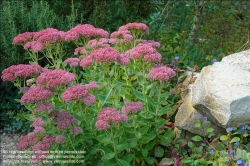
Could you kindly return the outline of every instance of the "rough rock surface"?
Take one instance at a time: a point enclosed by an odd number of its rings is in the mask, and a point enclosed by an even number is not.
[[[216,134],[221,131],[222,131],[222,129],[211,122],[210,124],[205,124],[200,127],[195,127],[195,125],[198,121],[199,118],[198,117],[200,113],[192,106],[192,86],[189,86],[187,94],[184,99],[184,101],[182,105],[180,107],[176,115],[175,120],[175,127],[177,127],[179,129],[183,129],[188,131],[194,134],[197,134],[203,136],[207,136],[205,135],[209,133],[204,132],[209,128],[213,128],[214,129],[214,133]]]
[[[192,104],[195,109],[206,116],[212,121],[218,125],[224,128],[229,127],[239,127],[243,125],[250,124],[250,73],[247,71],[231,65],[225,63],[217,62],[212,65],[205,67],[202,70],[199,77],[193,85],[192,98]]]
[[[250,49],[248,50],[247,50],[237,53],[232,54],[227,56],[223,58],[221,62],[229,64],[250,72]]]

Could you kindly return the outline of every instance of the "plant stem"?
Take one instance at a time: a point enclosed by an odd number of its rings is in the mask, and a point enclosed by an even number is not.
[[[112,141],[115,155],[116,161],[118,164],[118,158],[116,149],[115,138],[114,140],[115,135],[113,134],[113,130],[111,126]]]
[[[68,133],[68,137],[70,141],[70,143],[71,145],[74,150],[75,152],[76,150],[73,145],[72,141],[69,134]]]
[[[158,130],[156,120],[157,122],[158,116],[159,106],[162,104],[160,102],[161,96],[162,84],[164,83],[160,82],[160,85],[158,91],[158,98],[156,108],[155,117],[155,121],[156,133],[157,135]]]

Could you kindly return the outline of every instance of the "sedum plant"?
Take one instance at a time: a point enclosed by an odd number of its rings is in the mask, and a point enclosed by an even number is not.
[[[172,107],[171,94],[169,90],[173,85],[176,74],[171,67],[163,65],[161,61],[161,54],[157,52],[157,47],[160,47],[160,43],[150,40],[142,40],[143,36],[149,33],[147,25],[140,23],[128,23],[109,35],[107,31],[95,27],[89,24],[80,24],[65,32],[50,28],[45,29],[38,32],[26,32],[14,37],[13,44],[20,44],[29,52],[31,64],[23,64],[15,65],[3,70],[1,77],[3,81],[11,81],[19,88],[22,96],[19,102],[32,112],[26,118],[32,122],[33,131],[22,137],[18,144],[17,150],[29,150],[33,152],[31,163],[35,164],[39,163],[59,165],[62,160],[66,163],[88,165],[158,165],[161,157],[168,154],[165,147],[170,147],[173,135],[173,130],[164,126],[174,114]],[[68,52],[63,48],[70,43],[75,45],[75,50]],[[40,57],[45,57],[48,63],[44,68],[39,65]],[[69,155],[72,150],[76,158],[64,158],[65,155]],[[59,160],[54,160],[53,156],[59,156]]]

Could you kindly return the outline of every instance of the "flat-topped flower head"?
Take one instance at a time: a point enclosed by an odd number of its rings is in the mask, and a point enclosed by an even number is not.
[[[87,94],[83,99],[84,104],[88,106],[92,105],[96,103],[96,97],[95,96],[91,94]]]
[[[27,42],[28,41],[32,41],[33,40],[33,36],[34,32],[23,32],[25,33],[18,34],[13,40],[13,44],[23,44]]]
[[[34,75],[39,75],[42,71],[42,67],[38,65],[21,64],[17,65],[13,65],[7,68],[2,71],[2,75],[1,77],[3,81],[14,81],[17,77],[24,78],[32,77]]]
[[[152,67],[149,73],[148,79],[150,80],[163,81],[167,81],[171,78],[175,76],[176,74],[173,69],[166,66],[163,66],[159,65],[161,66],[156,66]]]
[[[91,51],[90,55],[88,56],[90,56],[97,62],[113,62],[117,61],[118,56],[121,54],[121,53],[111,47],[106,47],[102,48],[99,48],[95,50]]]
[[[83,131],[81,127],[77,126],[76,126],[72,128],[71,127],[70,133],[76,135],[81,134],[79,133],[83,133],[81,132]]]
[[[161,58],[161,54],[158,53],[151,45],[145,44],[138,44],[136,47],[126,51],[125,54],[126,55],[135,60],[140,59],[138,58],[144,57],[144,60],[148,62],[151,62],[156,63],[160,62],[162,57]]]
[[[30,41],[32,42],[28,42],[24,45],[24,49],[27,50],[28,49],[32,51],[37,53],[38,52],[43,51],[45,48],[44,44],[38,41]]]
[[[43,118],[36,118],[32,124],[31,123],[30,127],[34,127],[34,128],[38,127],[42,127],[46,124],[45,123],[42,119]]]
[[[88,55],[89,56],[85,56],[80,62],[80,66],[83,68],[85,68],[91,66],[93,63],[92,57]]]
[[[45,44],[46,46],[47,44],[48,43],[56,43],[60,41],[64,41],[64,40],[66,33],[67,32],[60,31],[54,28],[48,28],[46,29],[45,29],[35,33],[34,36],[35,40]]]
[[[68,31],[66,33],[65,40],[68,41],[76,41],[81,37],[86,38],[97,37],[102,38],[100,37],[107,38],[108,36],[108,32],[102,29],[96,28],[92,25],[88,24],[78,24],[78,25],[72,28]]]
[[[87,84],[85,84],[85,87],[88,89],[97,89],[101,87],[94,81],[92,81]]]
[[[98,130],[106,130],[110,128],[110,126],[107,121],[101,120],[97,120],[97,123],[96,121],[95,125]]]
[[[32,132],[28,133],[28,134],[23,136],[19,139],[18,144],[16,149],[19,150],[25,149],[30,147],[34,145],[39,141],[39,137],[36,136],[36,133]]]
[[[123,40],[132,41],[133,37],[130,31],[128,30],[119,30],[121,31],[116,31],[110,34],[112,35],[109,37],[114,38],[120,40],[125,39]]]
[[[127,102],[122,108],[122,112],[125,114],[134,113],[138,112],[138,111],[143,109],[143,105],[142,102],[138,101],[139,102]]]
[[[160,43],[153,40],[141,40],[140,43],[143,44],[147,44],[153,47],[155,47],[159,48],[161,46]]]
[[[114,123],[118,123],[122,121],[121,116],[121,115],[118,111],[117,109],[109,107],[105,107],[107,108],[103,108],[100,112],[97,117],[98,117],[98,120],[101,120]]]
[[[94,49],[106,47],[110,47],[111,46],[107,43],[109,43],[109,39],[107,38],[101,38],[97,40],[97,39],[90,40],[88,43],[88,46],[90,46],[90,48]]]
[[[117,61],[123,66],[128,66],[130,63],[130,58],[127,56],[123,54],[120,54],[118,57]]]
[[[71,73],[61,69],[56,69],[52,70],[48,70],[44,72],[39,75],[36,81],[38,84],[43,85],[48,88],[53,89],[61,85],[65,85],[69,84],[69,83],[74,81],[76,77],[75,75]]]
[[[79,66],[80,59],[78,58],[67,58],[64,62],[65,64],[69,64],[71,66],[69,67],[75,66]]]
[[[56,123],[59,130],[63,130],[72,126],[72,124],[76,124],[77,123],[77,119],[72,115],[66,111],[65,110],[58,113],[58,114],[54,116],[53,122],[55,125]]]
[[[33,86],[22,96],[20,101],[21,105],[26,104],[32,104],[36,102],[37,101],[41,101],[42,99],[42,101],[47,99],[54,94],[53,93],[53,92],[45,87],[43,86]]]
[[[38,104],[37,102],[35,109],[33,110],[38,111],[44,112],[42,111],[48,111],[52,109],[52,102],[39,102]]]
[[[80,55],[78,54],[83,55],[86,51],[85,47],[77,47],[76,49],[75,47],[74,54],[75,55]]]
[[[135,30],[139,30],[146,34],[149,34],[149,29],[147,25],[143,23],[142,23],[132,22],[134,23],[129,23],[125,25],[120,27],[119,30],[119,31],[128,30],[132,31]]]
[[[55,137],[55,141],[56,143],[61,144],[64,142],[65,138],[63,135],[59,135]]]
[[[73,100],[75,100],[82,99],[88,95],[88,90],[84,84],[77,84],[72,86],[71,86],[66,89],[65,90],[62,94],[62,96],[61,94],[62,100],[63,100],[68,103],[72,101]]]

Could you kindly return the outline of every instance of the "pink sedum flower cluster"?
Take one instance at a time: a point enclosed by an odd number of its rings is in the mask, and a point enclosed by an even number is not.
[[[151,69],[149,73],[148,79],[151,80],[164,81],[168,81],[168,80],[176,75],[175,71],[173,69],[166,66],[159,65],[161,66],[155,66],[152,68]]]
[[[40,101],[42,102],[37,103],[35,109],[33,110],[38,111],[44,112],[42,111],[48,111],[52,109],[52,102],[46,102]]]
[[[103,108],[98,115],[97,118],[98,119],[95,125],[96,126],[98,130],[105,130],[109,128],[110,128],[109,122],[110,124],[110,122],[116,124],[120,122],[126,122],[128,121],[128,117],[124,114],[120,114],[117,110],[117,109],[109,107],[105,107],[107,108]]]
[[[62,112],[54,111],[53,118],[54,116],[53,120],[53,123],[56,124],[57,124],[57,128],[60,130],[63,130],[72,126],[72,124],[76,124],[77,123],[77,119],[72,115],[66,111],[60,111]]]
[[[33,146],[41,139],[35,135],[37,134],[33,132],[32,132],[28,133],[29,134],[23,136],[20,138],[16,149],[19,150],[25,149]]]
[[[65,40],[68,41],[76,41],[81,37],[85,38],[100,37],[107,38],[109,34],[108,33],[108,32],[102,29],[96,28],[92,25],[88,24],[78,24],[78,25],[72,28],[68,31],[66,33]]]
[[[161,46],[160,43],[153,40],[141,40],[140,43],[143,44],[147,44],[153,47],[159,48]]]
[[[13,40],[13,44],[23,44],[27,42],[28,41],[32,41],[33,40],[33,36],[34,32],[23,32],[25,33],[18,34]]]
[[[127,102],[122,108],[122,112],[125,114],[134,113],[138,112],[138,111],[143,109],[143,105],[142,102],[138,101],[139,102]]]
[[[64,31],[60,31],[54,28],[49,28],[42,30],[38,32],[34,32],[34,40],[38,41],[39,42],[44,43],[46,45],[49,43],[56,43],[61,41],[65,41],[64,40],[66,33]]]
[[[149,34],[149,29],[147,25],[143,23],[139,23],[133,22],[134,23],[129,23],[120,27],[119,30],[120,31],[131,30],[129,31],[135,30],[139,30],[146,34]]]
[[[36,102],[37,101],[43,100],[47,100],[49,97],[53,95],[53,92],[45,87],[41,86],[33,86],[22,96],[20,101],[21,105],[26,104],[32,104]]]
[[[85,84],[85,87],[88,89],[95,89],[102,88],[94,81],[92,81],[87,84]]]
[[[111,46],[107,43],[109,43],[109,39],[107,38],[101,38],[99,39],[94,39],[89,41],[88,44],[92,49],[94,49],[106,47],[110,47]]]
[[[90,56],[97,62],[116,62],[118,57],[121,53],[111,47],[104,47],[106,48],[101,48],[91,51],[90,55],[88,56]]]
[[[76,49],[75,47],[74,54],[75,55],[80,55],[78,54],[83,55],[86,51],[85,47],[77,47]]]
[[[162,58],[161,54],[156,51],[151,45],[145,44],[138,44],[136,47],[126,51],[125,55],[126,55],[136,60],[142,57],[143,56],[144,56],[144,60],[147,62],[158,63],[160,62]]]
[[[42,71],[42,67],[38,65],[21,64],[17,65],[13,65],[7,68],[2,71],[2,75],[1,77],[3,81],[13,81],[18,77],[25,78],[30,77],[34,75],[39,75]]]
[[[56,143],[61,144],[65,141],[65,137],[62,135],[58,135],[57,137],[56,135],[55,141]]]
[[[26,50],[29,49],[34,52],[36,52],[36,53],[44,50],[45,48],[45,46],[43,45],[44,44],[38,41],[30,41],[32,42],[28,42],[24,45],[24,49]]]
[[[83,131],[81,127],[77,126],[76,126],[72,128],[71,127],[70,133],[76,135],[81,134],[79,133],[83,133],[81,132]]]
[[[69,64],[71,68],[72,67],[75,66],[79,66],[80,59],[78,58],[67,58],[64,62],[65,64]]]
[[[92,105],[96,103],[96,97],[95,96],[91,94],[87,94],[83,99],[84,104],[88,106]]]
[[[80,62],[80,66],[83,68],[85,68],[91,66],[93,63],[92,57],[88,55],[89,56],[85,56]]]
[[[66,85],[75,80],[76,76],[73,74],[61,69],[56,69],[52,70],[49,70],[44,72],[39,75],[36,81],[39,85],[43,85],[48,88],[51,89],[53,89],[61,85]]]
[[[130,58],[124,54],[120,54],[117,59],[118,62],[123,66],[128,66],[130,63]]]
[[[73,100],[75,100],[82,99],[88,95],[88,90],[84,84],[78,84],[71,86],[66,89],[62,94],[62,96],[61,94],[62,100],[63,100],[68,103],[72,101]]]
[[[116,31],[112,33],[111,34],[109,42],[113,44],[128,43],[130,43],[133,39],[133,37],[130,31],[128,30],[120,30]]]

